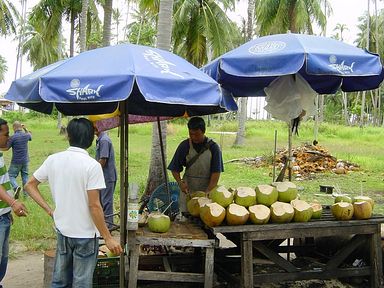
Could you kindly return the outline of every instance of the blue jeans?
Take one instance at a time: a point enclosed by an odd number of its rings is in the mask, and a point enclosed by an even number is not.
[[[55,263],[54,267],[53,278],[51,288],[61,287],[92,288],[93,276],[94,270],[97,262],[98,248],[98,237],[90,238],[73,238],[67,237],[58,232],[57,233],[57,246]]]
[[[18,187],[19,186],[16,181],[17,176],[18,178],[19,173],[21,174],[22,182],[22,188],[27,183],[28,179],[29,163],[21,164],[15,164],[11,163],[9,167],[8,172],[11,184],[13,188],[14,189]]]
[[[0,216],[0,254],[1,252],[0,259],[0,283],[5,276],[7,267],[9,250],[9,238],[11,222],[11,217],[10,212]],[[1,283],[0,285],[2,288]]]

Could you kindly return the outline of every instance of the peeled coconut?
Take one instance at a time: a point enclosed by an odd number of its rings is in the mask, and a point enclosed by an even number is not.
[[[246,207],[248,207],[256,204],[256,192],[253,188],[247,187],[238,187],[235,191],[235,196],[234,200],[236,204]]]
[[[262,204],[268,206],[268,207],[272,205],[273,203],[277,201],[278,197],[278,193],[275,187],[271,186],[272,185],[261,184],[256,187],[256,199],[258,204]]]
[[[227,189],[226,187],[222,186],[217,186],[212,190],[210,192],[210,197],[212,200],[212,201],[217,203],[223,207],[225,208],[230,204],[233,202],[234,194]]]
[[[338,220],[350,220],[352,217],[354,213],[354,209],[352,204],[347,202],[339,202],[332,205],[331,208],[332,215]]]
[[[294,216],[293,221],[296,222],[307,222],[312,218],[313,210],[312,206],[305,201],[303,200],[296,199],[291,201],[291,204],[294,209]]]
[[[212,201],[212,200],[206,197],[194,197],[188,201],[187,204],[187,209],[190,214],[195,217],[199,217],[200,213],[200,207],[208,203],[211,203]]]
[[[372,214],[372,208],[371,204],[367,201],[357,201],[359,202],[354,202],[353,205],[354,214],[353,214],[355,219],[361,220],[363,219],[367,219],[371,218]]]
[[[339,195],[335,197],[334,203],[343,202],[352,203],[352,198],[346,195]]]
[[[261,204],[257,204],[257,205],[250,206],[248,209],[250,213],[249,217],[251,221],[255,224],[267,224],[270,218],[270,208],[266,206]]]
[[[277,202],[273,203],[270,208],[271,208],[271,221],[274,223],[287,223],[291,221],[293,219],[294,215],[294,209],[291,204],[283,202]]]
[[[200,207],[200,217],[203,222],[209,227],[213,227],[217,226],[221,224],[225,218],[226,212],[225,208],[218,204],[218,203],[212,202],[214,203],[210,203],[203,205],[205,206]]]
[[[249,211],[243,206],[233,203],[227,207],[226,216],[226,220],[228,225],[242,225],[246,223],[249,217]]]
[[[312,219],[320,219],[322,215],[322,205],[320,203],[314,202],[315,203],[310,203],[311,206],[313,210],[312,217]]]
[[[275,182],[274,181],[273,186],[275,186],[278,192],[278,201],[288,203],[296,198],[298,193],[297,187],[294,183],[287,181],[283,182]]]
[[[204,197],[208,196],[206,194],[206,192],[202,191],[194,191],[196,192],[188,193],[186,196],[187,201],[188,201],[193,198],[196,197]]]
[[[353,203],[355,202],[366,201],[370,203],[372,207],[373,210],[374,206],[374,200],[371,198],[367,196],[362,196],[363,195],[359,196],[355,196],[353,199]]]
[[[171,225],[171,223],[170,218],[166,215],[159,212],[153,212],[148,215],[148,217],[147,224],[150,231],[159,233],[163,233],[168,231]]]

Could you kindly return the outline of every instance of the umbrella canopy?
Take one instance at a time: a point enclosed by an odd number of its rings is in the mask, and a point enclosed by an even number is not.
[[[236,110],[237,106],[232,98],[222,95],[218,84],[206,74],[182,58],[170,52],[150,47],[131,44],[122,44],[88,51],[68,59],[57,62],[14,81],[6,95],[6,99],[16,102],[22,106],[41,112],[49,114],[55,105],[59,111],[66,115],[88,115],[110,113],[116,110],[119,101],[127,100],[127,113],[136,115],[155,116],[183,116],[186,112],[189,116],[210,114],[232,110]]]
[[[262,37],[252,40],[237,48],[219,57],[203,67],[201,69],[220,83],[222,87],[238,97],[247,96],[266,96],[263,89],[280,76],[299,73],[318,94],[334,94],[339,88],[346,92],[368,90],[377,88],[383,80],[384,72],[378,55],[334,39],[320,36],[288,33],[289,34],[279,34]]]

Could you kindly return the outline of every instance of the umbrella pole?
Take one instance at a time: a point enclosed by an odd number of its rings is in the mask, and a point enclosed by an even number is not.
[[[162,160],[162,165],[164,177],[165,185],[166,192],[168,196],[168,203],[171,203],[171,198],[169,186],[168,177],[165,160],[165,155],[162,136],[162,131],[161,126],[160,117],[157,117],[158,134],[159,138],[160,147]],[[166,213],[170,215],[168,216],[172,216],[171,214],[172,212],[171,209],[167,211],[171,211]]]
[[[272,182],[276,181],[275,180],[276,168],[276,158],[277,142],[277,130],[275,130],[274,133],[274,143],[273,160],[273,169]]]
[[[288,180],[291,181],[292,177],[292,121],[289,121],[288,128],[288,157],[287,161],[288,173]]]
[[[127,228],[126,224],[127,220],[128,182],[127,184],[128,178],[128,115],[126,107],[127,101],[119,102],[120,112],[120,176],[120,239],[120,243],[126,253],[121,254],[120,259],[119,287],[124,288],[126,281],[126,274],[125,267],[126,259],[129,255],[127,235]]]

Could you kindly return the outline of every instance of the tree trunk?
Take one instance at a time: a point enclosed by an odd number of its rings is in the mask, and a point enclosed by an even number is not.
[[[82,52],[86,50],[86,27],[88,10],[89,0],[82,0],[82,9],[80,21],[80,52]]]
[[[342,92],[342,100],[343,112],[345,123],[345,125],[349,126],[350,125],[348,109],[348,101],[347,94],[346,92]]]
[[[157,186],[164,182],[165,176],[163,172],[163,163],[161,157],[160,142],[158,130],[157,123],[154,122],[152,132],[152,139],[151,158],[145,194],[150,195]],[[173,5],[173,0],[160,0],[159,14],[158,19],[157,43],[156,46],[161,49],[169,51],[171,46],[172,19]],[[164,156],[164,160],[167,164],[166,143],[167,129],[165,121],[161,121],[161,135],[163,142]]]
[[[112,14],[113,0],[105,0],[105,3],[103,7],[104,11],[104,16],[103,33],[103,37],[102,44],[103,42],[103,47],[110,46],[111,38],[111,30]]]
[[[75,12],[71,11],[71,15],[70,32],[70,57],[73,57],[74,55],[74,43],[75,27],[75,18],[74,13]]]
[[[245,144],[245,127],[247,112],[247,102],[248,98],[246,97],[242,97],[239,102],[240,103],[238,113],[238,124],[239,124],[234,145],[237,146],[241,146]]]
[[[238,123],[238,130],[236,136],[236,138],[234,144],[236,146],[243,146],[245,142],[245,137],[247,113],[247,104],[248,98],[246,97],[242,97],[239,102],[240,104],[240,108],[237,113]],[[247,31],[246,36],[247,40],[251,40],[253,35],[253,26],[254,10],[255,4],[254,0],[248,0],[247,17]]]

